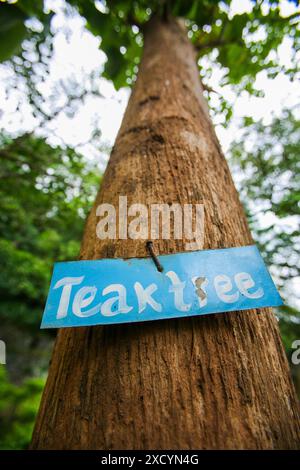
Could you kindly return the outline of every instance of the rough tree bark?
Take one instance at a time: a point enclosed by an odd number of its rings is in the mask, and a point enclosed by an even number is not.
[[[102,327],[62,329],[58,334],[48,378],[33,436],[32,448],[49,449],[158,449],[298,448],[300,440],[299,410],[276,320],[270,308],[191,318]],[[129,102],[95,205],[88,219],[82,244],[81,259],[96,259],[107,257],[132,257],[147,256],[144,240],[99,241],[96,236],[96,205],[105,202],[118,206],[118,195],[127,195],[129,204],[136,202],[147,204],[163,202],[195,203],[203,202],[205,209],[205,249],[251,245],[252,240],[241,204],[209,117],[200,82],[193,49],[179,23],[174,20],[165,23],[155,20],[145,33],[145,47],[137,81]],[[184,240],[155,241],[156,250],[161,254],[184,251]]]

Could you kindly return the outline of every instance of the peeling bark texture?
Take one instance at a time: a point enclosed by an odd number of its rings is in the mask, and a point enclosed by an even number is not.
[[[32,449],[275,449],[300,448],[299,410],[276,320],[271,310],[264,309],[161,321],[100,327],[63,329],[59,331],[47,382],[33,436]],[[96,236],[96,206],[105,202],[118,206],[118,195],[128,195],[128,203],[205,203],[205,249],[224,248],[251,244],[252,240],[239,198],[210,120],[196,65],[194,51],[179,21],[162,22],[153,19],[145,33],[145,47],[137,81],[129,102],[97,199],[88,219],[82,244],[81,259],[97,259],[107,257],[148,257],[144,240],[99,240]],[[184,251],[185,240],[155,240],[155,251],[162,254]]]

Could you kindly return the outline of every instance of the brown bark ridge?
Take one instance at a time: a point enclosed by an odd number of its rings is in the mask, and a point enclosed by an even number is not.
[[[264,309],[180,319],[101,327],[63,329],[59,331],[32,441],[33,449],[261,449],[298,448],[300,440],[299,410],[276,320],[271,310]],[[144,240],[99,240],[96,236],[96,205],[105,202],[118,206],[118,195],[128,195],[128,203],[205,203],[205,249],[241,246],[252,243],[244,212],[209,117],[200,82],[193,49],[179,23],[174,20],[164,23],[157,20],[146,30],[144,52],[137,80],[112,152],[102,185],[86,225],[81,254],[81,259],[97,259],[107,257],[147,257]],[[155,247],[160,254],[184,251],[184,240],[156,240]]]

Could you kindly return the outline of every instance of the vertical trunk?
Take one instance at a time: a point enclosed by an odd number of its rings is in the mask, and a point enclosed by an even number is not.
[[[32,448],[122,449],[255,448],[298,448],[300,439],[299,411],[275,317],[270,309],[263,309],[207,316],[139,324],[61,330],[58,334],[49,374],[33,437]],[[200,83],[193,50],[182,29],[175,20],[165,24],[155,20],[145,34],[145,48],[137,82],[133,92],[107,168],[102,186],[88,220],[82,245],[81,259],[147,256],[144,242],[140,240],[99,241],[96,237],[96,222],[95,207],[102,202],[111,203],[118,207],[118,195],[127,195],[129,204],[136,202],[147,204],[163,202],[196,203],[203,202],[205,209],[205,249],[245,245],[252,242],[243,210],[209,118]],[[184,240],[159,240],[155,247],[161,254],[184,251]]]

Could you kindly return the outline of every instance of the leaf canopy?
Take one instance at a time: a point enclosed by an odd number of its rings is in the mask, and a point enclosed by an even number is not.
[[[154,14],[166,17],[166,14],[185,18],[189,37],[198,51],[199,59],[208,54],[213,50],[217,51],[215,60],[224,70],[223,84],[241,84],[249,93],[254,92],[252,84],[257,73],[265,69],[272,78],[285,68],[279,62],[276,54],[285,37],[289,38],[294,55],[299,50],[300,40],[299,22],[300,11],[283,18],[281,12],[281,0],[252,2],[252,7],[248,12],[232,15],[231,1],[201,0],[188,1],[184,0],[163,1],[125,0],[68,0],[68,4],[74,7],[86,21],[86,27],[96,36],[101,37],[101,47],[107,57],[103,75],[114,82],[116,88],[131,85],[135,78],[142,51],[144,26]],[[0,7],[0,26],[4,25],[0,37],[0,61],[6,60],[19,50],[23,39],[29,34],[30,26],[27,20],[34,17],[47,26],[51,18],[51,11],[46,11],[42,0],[19,0],[12,4],[2,0]],[[299,70],[296,60],[293,66],[285,70],[293,79]],[[289,0],[290,4],[298,5],[297,0]]]
[[[286,305],[279,310],[280,325],[282,329],[283,337],[287,350],[291,347],[292,342],[299,337],[300,329],[299,294],[292,286],[291,282],[299,282],[300,274],[300,189],[300,171],[299,150],[300,130],[299,105],[291,109],[284,109],[279,117],[275,117],[270,124],[266,125],[263,121],[253,122],[252,118],[246,118],[243,135],[232,144],[230,161],[233,173],[239,174],[238,190],[247,213],[251,230],[268,265]]]

